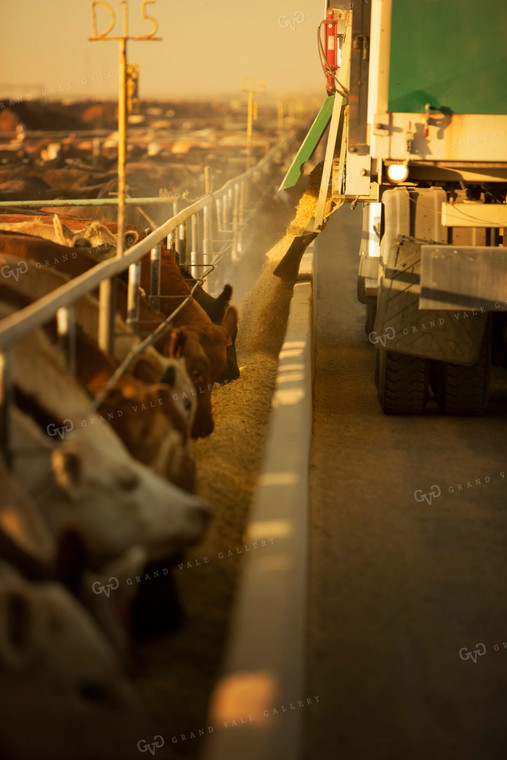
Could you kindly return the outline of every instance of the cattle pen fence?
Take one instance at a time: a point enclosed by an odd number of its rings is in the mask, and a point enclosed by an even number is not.
[[[12,347],[19,340],[52,320],[56,320],[59,342],[66,356],[70,371],[75,372],[75,326],[74,307],[77,301],[99,289],[99,318],[98,343],[103,350],[111,355],[114,338],[114,278],[128,271],[127,323],[139,336],[141,326],[139,319],[141,258],[150,255],[150,291],[147,298],[155,308],[163,296],[160,291],[161,246],[166,240],[168,249],[177,253],[180,264],[187,266],[197,281],[189,295],[158,327],[156,333],[145,338],[120,366],[104,390],[104,395],[127,367],[133,358],[165,330],[169,329],[174,314],[192,298],[194,289],[207,278],[212,294],[223,284],[225,268],[229,272],[242,257],[244,229],[258,209],[258,191],[260,183],[291,154],[296,140],[295,133],[291,133],[284,140],[273,147],[263,159],[244,173],[229,180],[218,190],[208,194],[179,211],[173,206],[174,215],[123,254],[98,263],[89,270],[3,319],[0,324],[0,447],[8,465],[12,464],[10,408],[14,400],[14,387],[12,367]],[[101,201],[35,201],[11,202],[10,206],[42,206],[99,205]],[[0,270],[3,277],[23,276],[23,261],[16,270],[4,265]],[[167,203],[166,198],[127,199],[128,204]]]

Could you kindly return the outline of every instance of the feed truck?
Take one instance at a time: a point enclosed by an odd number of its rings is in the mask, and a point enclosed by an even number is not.
[[[507,252],[502,243],[507,221],[507,2],[503,0],[374,0],[355,0],[346,4],[329,2],[320,28],[319,45],[327,91],[323,105],[281,186],[293,186],[327,129],[327,139],[318,202],[306,242],[322,229],[330,213],[346,202],[364,207],[357,285],[358,300],[366,307],[366,332],[377,353],[375,377],[381,407],[386,414],[422,414],[431,391],[444,414],[481,415],[487,408],[492,365],[507,367]]]

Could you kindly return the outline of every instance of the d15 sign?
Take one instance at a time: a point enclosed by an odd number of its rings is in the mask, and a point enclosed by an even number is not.
[[[160,40],[161,38],[155,36],[158,30],[158,24],[156,20],[145,11],[148,4],[154,4],[156,0],[143,0],[140,5],[141,15],[142,19],[151,23],[152,27],[152,32],[134,37],[128,37],[128,4],[127,0],[121,0],[120,4],[124,6],[123,11],[123,34],[119,36],[109,36],[116,23],[116,17],[114,9],[107,3],[100,0],[92,0],[91,5],[93,32],[93,36],[90,40],[111,40],[120,39],[143,40]],[[97,6],[101,6],[105,8],[109,15],[109,27],[104,31],[99,33],[97,22]]]

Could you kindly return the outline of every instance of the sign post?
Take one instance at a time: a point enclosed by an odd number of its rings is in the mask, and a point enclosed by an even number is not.
[[[89,38],[90,41],[117,40],[119,55],[118,131],[118,203],[117,226],[117,248],[116,255],[120,257],[124,255],[125,239],[125,222],[127,127],[127,41],[160,41],[162,37],[157,37],[158,25],[157,21],[146,13],[146,5],[154,4],[155,0],[141,0],[141,15],[143,20],[149,21],[152,25],[152,30],[148,34],[136,36],[128,36],[128,0],[120,0],[123,7],[123,35],[110,35],[116,24],[116,17],[114,9],[108,3],[101,0],[92,0],[91,5],[93,36]],[[111,354],[113,337],[114,317],[113,290],[111,280],[103,282],[100,288],[99,346],[104,350]],[[108,12],[110,24],[106,31],[99,33],[97,23],[97,6],[101,6]]]
[[[248,103],[247,126],[247,162],[246,169],[249,170],[251,163],[252,143],[253,121],[257,119],[257,103],[254,98],[254,94],[264,94],[265,90],[265,83],[263,79],[259,84],[259,89],[255,89],[255,80],[247,77],[242,77],[240,92],[249,92]]]

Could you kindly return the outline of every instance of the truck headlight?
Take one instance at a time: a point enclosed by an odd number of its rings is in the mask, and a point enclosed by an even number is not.
[[[387,168],[387,173],[388,177],[391,181],[396,183],[403,182],[407,179],[409,173],[408,164],[390,164]]]

